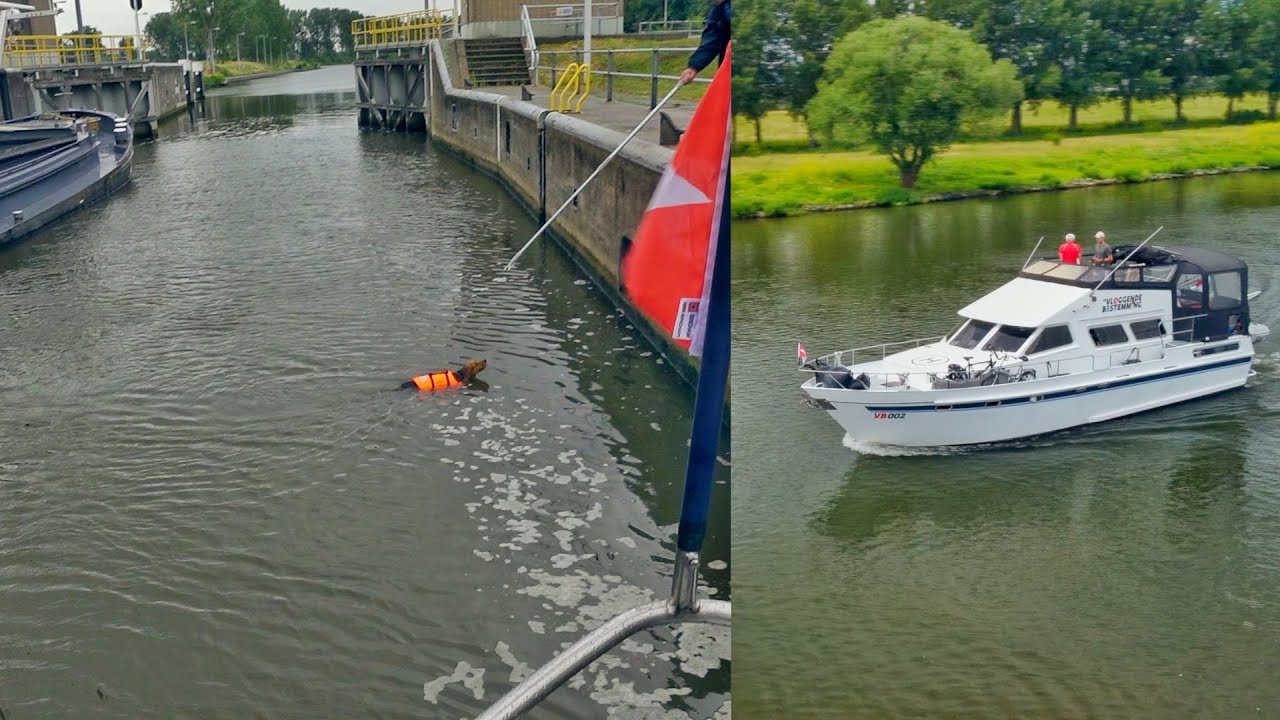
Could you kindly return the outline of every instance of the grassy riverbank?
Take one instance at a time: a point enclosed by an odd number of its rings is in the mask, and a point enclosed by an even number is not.
[[[218,87],[226,85],[231,78],[269,73],[277,73],[318,68],[322,65],[317,61],[293,61],[286,63],[276,63],[269,65],[265,63],[249,61],[228,61],[218,63],[216,71],[208,74],[205,78],[206,87]]]
[[[1227,97],[1219,95],[1200,95],[1185,99],[1183,106],[1184,123],[1176,123],[1174,105],[1169,99],[1134,103],[1131,126],[1122,126],[1123,110],[1119,100],[1110,100],[1079,110],[1077,130],[1068,131],[1069,110],[1052,102],[1043,103],[1037,108],[1024,106],[1022,119],[1023,133],[1019,136],[1007,136],[1008,115],[968,131],[966,140],[1034,140],[1106,134],[1130,134],[1173,129],[1226,126]],[[826,142],[819,138],[819,148],[810,148],[807,128],[803,120],[784,111],[772,111],[761,119],[761,143],[756,143],[756,123],[740,116],[734,118],[735,153],[751,154],[765,152],[820,152],[825,149],[857,149],[847,144]],[[1237,120],[1262,119],[1267,107],[1265,94],[1248,95],[1234,104]]]
[[[1266,167],[1280,169],[1280,122],[1245,125],[1032,141],[981,142],[956,145],[924,169],[914,192],[900,188],[896,168],[883,156],[863,151],[782,153],[734,157],[732,206],[735,217],[785,216],[820,210],[888,204],[911,204],[971,192],[1009,192],[1090,184],[1095,181],[1137,182],[1200,171]]]

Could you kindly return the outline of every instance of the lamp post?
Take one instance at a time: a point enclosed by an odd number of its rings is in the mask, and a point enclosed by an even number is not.
[[[195,24],[195,21],[189,21],[191,20],[185,22],[184,27],[184,37],[185,57],[189,64],[191,59],[191,55],[189,43],[189,34],[188,30],[191,25]]]
[[[260,45],[262,45],[262,41],[265,37],[265,35],[257,35],[255,38],[255,58],[256,62],[261,63],[265,54],[265,50],[260,51]]]
[[[134,11],[135,19],[135,34],[134,38],[137,52],[137,60],[143,61],[140,22],[140,17],[141,4],[140,0],[131,0],[131,5]]]
[[[240,47],[240,37],[247,33],[241,32],[236,35],[236,47],[237,63],[242,62],[241,58]]]
[[[216,55],[215,44],[216,32],[221,28],[215,26],[210,29],[208,36],[208,45],[206,53],[210,71],[212,72],[216,71]]]

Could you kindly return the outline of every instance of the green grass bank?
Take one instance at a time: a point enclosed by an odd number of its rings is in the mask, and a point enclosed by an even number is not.
[[[736,218],[785,216],[817,211],[924,202],[973,196],[1067,188],[1110,182],[1138,182],[1211,172],[1280,168],[1280,123],[1266,122],[1248,125],[1182,129],[1142,133],[995,142],[976,142],[956,145],[925,167],[913,192],[900,188],[897,170],[885,156],[863,151],[775,153],[734,157],[732,207]]]

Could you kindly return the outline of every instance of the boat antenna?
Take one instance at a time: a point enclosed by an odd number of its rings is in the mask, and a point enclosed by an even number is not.
[[[1041,236],[1039,240],[1036,244],[1031,253],[1022,267],[1023,270],[1029,265],[1031,261],[1034,257],[1036,252],[1040,246],[1045,236]]]
[[[1138,246],[1133,250],[1121,261],[1115,264],[1112,269],[1095,287],[1092,292],[1096,293],[1099,288],[1108,281],[1120,266],[1127,262],[1134,254],[1143,247],[1163,229],[1163,226],[1160,226]]]

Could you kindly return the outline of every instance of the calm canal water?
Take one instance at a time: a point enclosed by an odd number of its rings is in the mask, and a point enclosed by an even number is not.
[[[1161,224],[1165,243],[1207,244],[1247,258],[1253,286],[1267,291],[1254,305],[1254,319],[1280,330],[1280,174],[1171,182],[734,225],[734,475],[733,538],[735,554],[734,707],[736,718],[1085,717],[1280,717],[1280,433],[1280,343],[1275,336],[1260,347],[1259,373],[1248,390],[1002,448],[968,452],[891,454],[842,442],[843,432],[826,414],[803,405],[793,364],[797,339],[813,355],[856,346],[945,333],[960,307],[1011,278],[1042,234],[1054,245],[1065,231],[1087,238],[1102,228],[1117,242],[1139,241]]]
[[[337,67],[251,83],[209,98],[206,119],[178,122],[162,140],[138,146],[134,184],[124,192],[0,256],[0,707],[8,720],[63,717],[472,717],[518,679],[614,612],[667,592],[693,395],[553,246],[543,244],[511,274],[498,268],[536,227],[499,186],[419,138],[358,132],[351,68]],[[530,717],[709,718],[728,704],[728,631],[694,627],[641,635],[585,672]],[[487,357],[486,387],[432,396],[393,390],[412,373]],[[711,593],[729,596],[726,467],[707,551]]]

